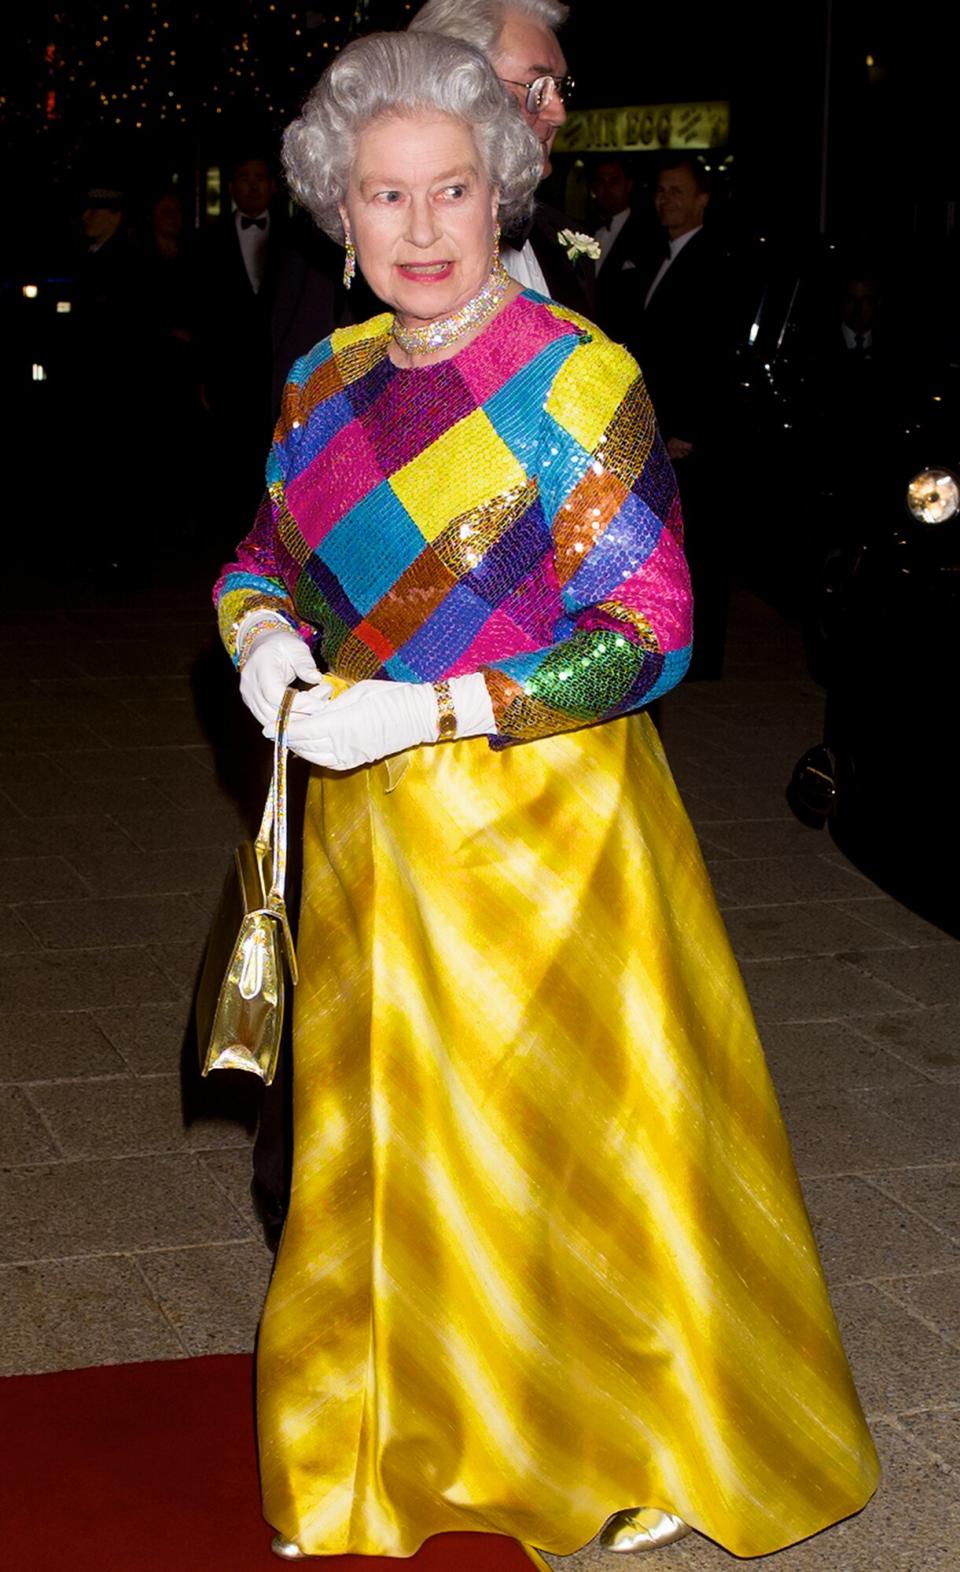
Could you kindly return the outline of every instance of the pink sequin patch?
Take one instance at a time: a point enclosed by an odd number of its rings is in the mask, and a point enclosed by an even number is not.
[[[665,527],[678,541],[683,539],[683,521],[680,497],[676,493],[664,520]]]
[[[530,574],[513,592],[504,604],[504,608],[511,619],[516,622],[533,641],[536,648],[541,648],[553,643],[555,624],[565,613],[558,576],[552,554],[548,552]]]
[[[535,650],[542,647],[501,610],[494,611],[473,642],[461,654],[445,675],[452,676],[472,673],[485,664]]]
[[[508,332],[482,334],[457,357],[457,369],[480,405],[534,358],[535,354],[548,343],[575,332],[571,325],[556,318],[544,307],[519,297],[508,310],[510,317]]]
[[[638,573],[632,575],[617,588],[615,600],[649,617],[663,652],[684,648],[690,643],[692,635],[692,606],[687,565],[679,544],[668,531],[663,530],[655,548]]]
[[[370,493],[382,481],[383,475],[369,442],[359,422],[354,420],[340,430],[303,471],[287,484],[287,501],[305,541],[314,549],[333,526],[358,502]]]

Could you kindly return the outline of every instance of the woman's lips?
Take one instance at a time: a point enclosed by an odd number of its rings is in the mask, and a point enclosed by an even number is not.
[[[454,262],[448,260],[429,263],[400,263],[396,265],[399,273],[408,280],[421,283],[431,283],[445,280],[450,277],[454,266]]]

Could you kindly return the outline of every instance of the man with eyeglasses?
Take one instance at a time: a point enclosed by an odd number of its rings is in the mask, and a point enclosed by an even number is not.
[[[505,88],[514,98],[521,115],[537,137],[543,150],[543,176],[551,173],[551,151],[557,131],[566,119],[565,104],[573,85],[556,32],[567,18],[569,8],[555,0],[427,0],[410,25],[415,30],[438,32],[474,45],[487,56]],[[502,256],[507,269],[517,281],[587,316],[593,316],[593,263],[582,254],[572,263],[559,236],[562,231],[581,227],[564,213],[538,202],[529,225],[519,232],[505,236]]]

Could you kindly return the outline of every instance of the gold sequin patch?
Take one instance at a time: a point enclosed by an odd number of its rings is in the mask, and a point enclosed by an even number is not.
[[[650,652],[660,653],[661,648],[660,642],[649,620],[639,610],[625,605],[619,600],[607,600],[598,603],[597,609],[615,621],[626,624],[634,630],[636,636],[634,641]]]
[[[301,568],[306,564],[312,554],[311,549],[305,541],[293,517],[286,506],[285,493],[281,483],[275,483],[270,489],[271,500],[274,505],[274,521],[277,538]]]
[[[651,452],[656,426],[655,415],[642,377],[638,376],[619,405],[596,452],[596,457],[629,488],[643,468]]]
[[[583,723],[580,719],[556,710],[528,694],[516,680],[496,668],[485,668],[483,673],[500,734],[516,740],[531,740],[556,732],[565,731]]]
[[[514,678],[494,667],[484,669],[484,677],[499,730],[503,731],[502,718],[508,707],[518,698],[523,696],[523,689]]]
[[[572,578],[625,502],[629,492],[629,486],[611,472],[595,462],[561,506],[554,520],[555,564],[559,582],[562,586]]]
[[[388,326],[391,319],[384,316],[366,324],[367,334],[381,323],[385,324],[383,331],[374,336],[367,336],[337,352],[335,359],[344,385],[348,385],[362,378],[386,356],[389,344]]]
[[[545,736],[570,730],[584,724],[583,718],[556,709],[540,700],[522,693],[506,707],[501,717],[497,715],[498,725],[502,733],[516,740],[534,740]]]
[[[381,657],[353,632],[349,632],[343,640],[337,652],[336,667],[339,674],[354,681],[364,680],[373,678],[382,665]]]
[[[335,358],[330,358],[318,367],[309,377],[302,390],[304,408],[311,410],[318,404],[335,395],[342,389],[343,383],[338,362]]]
[[[472,571],[507,529],[533,505],[538,495],[536,479],[502,492],[476,507],[457,516],[432,542],[432,550],[453,576],[459,580]]]

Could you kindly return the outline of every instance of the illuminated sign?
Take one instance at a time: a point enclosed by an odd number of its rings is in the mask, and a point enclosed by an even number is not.
[[[610,150],[626,151],[695,150],[723,147],[729,139],[730,106],[727,102],[714,101],[698,103],[672,103],[571,111],[556,134],[554,151],[595,153]]]

